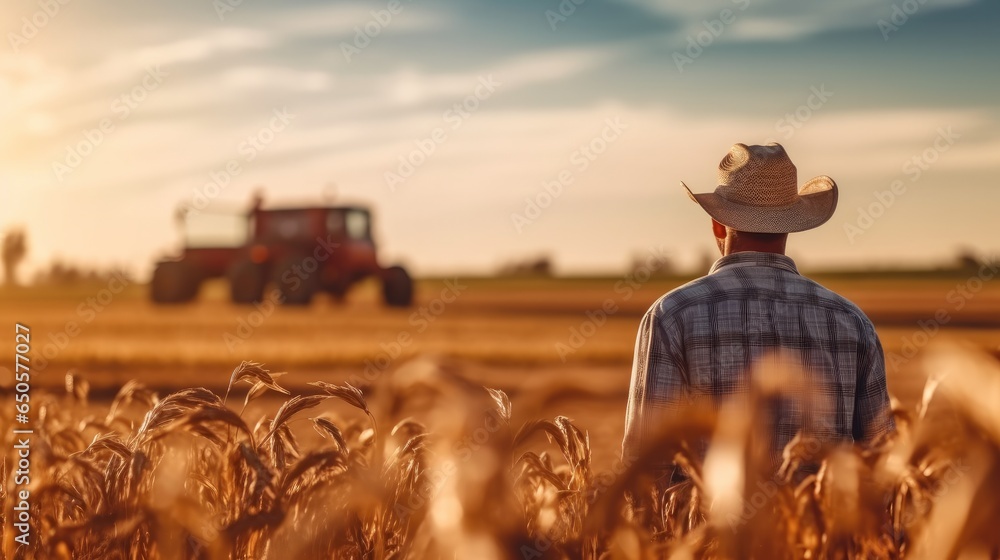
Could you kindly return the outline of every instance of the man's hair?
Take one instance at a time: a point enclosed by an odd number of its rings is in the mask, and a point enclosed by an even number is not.
[[[767,233],[745,232],[734,229],[726,226],[727,233],[734,238],[736,238],[761,244],[765,244],[776,243],[787,236],[787,233]]]

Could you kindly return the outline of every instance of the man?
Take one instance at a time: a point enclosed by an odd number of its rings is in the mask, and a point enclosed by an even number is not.
[[[869,319],[851,302],[799,274],[793,261],[785,253],[787,234],[815,228],[831,218],[838,200],[837,184],[827,176],[818,176],[798,189],[796,169],[780,144],[772,143],[765,146],[735,144],[718,168],[718,185],[713,193],[695,194],[682,182],[689,195],[712,217],[712,230],[722,255],[707,275],[669,292],[652,305],[641,322],[637,338],[626,421],[623,457],[636,458],[647,439],[658,431],[662,420],[693,402],[707,401],[718,406],[729,399],[748,396],[755,361],[778,350],[795,357],[803,366],[816,398],[828,401],[827,406],[805,411],[808,405],[800,403],[794,415],[778,413],[771,425],[770,458],[776,464],[783,448],[802,427],[807,412],[822,416],[809,422],[824,427],[819,435],[832,440],[871,442],[892,431],[882,346]],[[661,457],[663,467],[669,467],[673,457]]]

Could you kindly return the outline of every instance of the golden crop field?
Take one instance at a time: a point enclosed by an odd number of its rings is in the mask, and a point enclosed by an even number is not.
[[[94,388],[113,390],[136,375],[152,386],[183,386],[204,380],[207,371],[227,371],[246,358],[306,379],[316,375],[338,381],[367,368],[386,371],[419,354],[452,359],[474,380],[515,390],[527,383],[573,383],[581,380],[568,372],[588,371],[585,385],[598,393],[622,390],[628,376],[638,319],[654,300],[681,281],[661,280],[641,283],[624,278],[597,279],[443,279],[422,281],[414,308],[406,310],[385,309],[378,303],[374,285],[362,286],[344,306],[322,298],[309,307],[282,307],[266,301],[256,306],[234,306],[225,301],[224,285],[208,285],[196,304],[158,307],[146,301],[144,285],[130,285],[116,295],[101,284],[70,289],[34,288],[0,292],[0,318],[7,323],[24,322],[40,334],[35,348],[43,375],[35,383],[61,385],[61,374],[71,368],[85,374]],[[917,353],[934,340],[961,338],[991,352],[1000,352],[1000,287],[987,281],[965,287],[975,275],[953,274],[919,279],[873,278],[864,279],[820,278],[823,283],[858,304],[874,320],[885,349],[892,392],[909,403],[917,397],[909,380]]]
[[[679,281],[629,282],[629,278],[555,279],[431,279],[420,282],[414,308],[390,311],[378,304],[374,285],[358,290],[343,306],[324,299],[302,308],[230,305],[219,285],[208,285],[197,304],[158,308],[145,300],[145,286],[79,286],[72,289],[30,288],[0,293],[2,323],[30,326],[33,338],[32,400],[42,426],[31,465],[36,544],[24,558],[552,558],[725,557],[828,557],[946,557],[962,548],[969,557],[996,557],[997,492],[1000,488],[1000,372],[993,358],[1000,347],[1000,289],[986,281],[970,285],[966,274],[917,277],[821,278],[822,282],[860,305],[876,323],[887,357],[890,391],[897,399],[898,438],[871,452],[822,448],[797,440],[776,480],[769,478],[755,457],[709,455],[704,466],[680,442],[702,434],[724,450],[752,436],[748,416],[723,411],[697,410],[664,432],[655,452],[675,454],[692,479],[651,500],[641,468],[649,459],[619,457],[635,329],[647,306]],[[726,460],[743,477],[742,491],[714,474]],[[9,558],[19,549],[5,518],[2,552]],[[17,496],[4,494],[4,515],[16,521]],[[819,474],[802,470],[806,459],[824,458]],[[18,462],[12,454],[0,474],[8,481]],[[968,351],[949,350],[948,342],[967,344]]]

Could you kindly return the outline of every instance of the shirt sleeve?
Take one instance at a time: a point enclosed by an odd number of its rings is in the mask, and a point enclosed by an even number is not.
[[[884,353],[878,336],[870,322],[867,320],[860,342],[859,369],[856,387],[853,423],[853,436],[856,442],[870,443],[895,430],[887,388]]]
[[[623,443],[623,459],[635,459],[641,451],[645,438],[655,433],[660,422],[663,418],[687,401],[687,385],[682,362],[676,350],[678,335],[662,325],[660,318],[656,316],[654,306],[643,318],[639,327],[635,347],[625,425],[625,435]],[[672,467],[672,457],[663,457],[662,468],[666,469]]]

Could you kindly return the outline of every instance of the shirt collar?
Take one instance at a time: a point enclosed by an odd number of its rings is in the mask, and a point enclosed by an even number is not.
[[[793,260],[787,256],[775,253],[745,251],[731,254],[718,259],[709,270],[709,274],[715,273],[725,268],[746,267],[766,267],[775,268],[798,274],[797,268]]]

